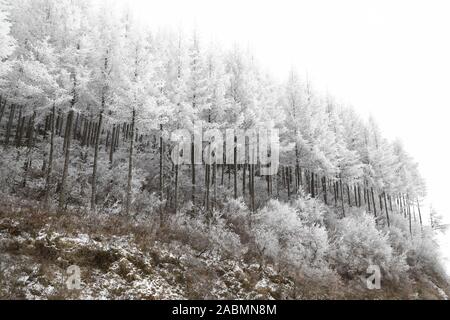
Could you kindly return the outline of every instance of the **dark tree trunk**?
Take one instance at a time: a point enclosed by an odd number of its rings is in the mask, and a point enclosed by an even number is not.
[[[58,109],[58,115],[56,119],[56,124],[55,133],[58,137],[60,135],[59,130],[59,126],[60,128],[59,124],[61,119],[61,111],[62,110]]]
[[[383,211],[383,203],[382,200],[383,202],[382,196],[383,195],[379,194],[379,198],[380,210],[381,214]]]
[[[5,98],[3,102],[1,96],[0,98],[0,123],[1,125],[1,121],[3,118],[4,112],[6,108],[6,100]]]
[[[22,121],[22,106],[20,107],[19,108],[18,123],[16,127],[15,139],[16,147],[18,147],[20,146],[19,141],[20,130]]]
[[[389,228],[390,226],[390,219],[387,207],[387,199],[386,194],[387,193],[383,192],[384,200],[384,202],[386,214],[387,224]]]
[[[252,164],[251,167],[251,187],[252,191],[251,192],[251,202],[252,212],[255,212],[256,208],[255,203],[255,164]]]
[[[34,126],[36,114],[36,112],[33,112],[32,118],[31,116],[30,119],[28,126],[28,136],[27,155],[25,164],[24,169],[25,169],[23,183],[23,187],[27,186],[26,185],[28,175],[32,162],[32,150],[34,142],[33,143],[34,133]]]
[[[289,200],[291,196],[290,183],[290,172],[289,167],[286,167],[286,175],[285,173],[287,185],[288,198]]]
[[[323,190],[324,202],[327,206],[328,205],[327,194],[327,187],[326,183],[327,183],[325,175],[322,179],[322,186]]]
[[[95,139],[94,156],[93,171],[92,178],[91,207],[91,211],[94,212],[96,211],[96,200],[97,178],[97,167],[98,157],[99,147],[101,127],[102,126],[103,112],[100,112],[99,116],[98,125],[98,129],[96,133]]]
[[[416,200],[417,204],[418,212],[419,216],[419,220],[421,228],[422,230],[423,226],[421,212],[419,200],[418,199]]]
[[[92,129],[93,125],[92,122],[92,118],[91,118],[88,123],[89,123],[88,128],[86,141],[86,145],[89,147],[90,147],[92,143],[91,144],[92,136]]]
[[[245,199],[246,191],[246,175],[247,167],[247,163],[244,163],[243,166],[243,181],[242,186],[243,192],[243,196]]]
[[[175,213],[178,213],[178,185],[179,173],[179,169],[178,160],[177,163],[175,165],[175,180],[174,201],[174,205]]]
[[[349,207],[352,207],[351,199],[350,188],[348,184],[346,184],[347,194],[348,199],[348,203]]]
[[[61,114],[61,116],[59,124],[59,133],[61,137],[62,134],[62,130],[64,122],[64,118]],[[67,127],[67,124],[66,125]]]
[[[126,207],[126,215],[130,215],[132,192],[132,185],[133,163],[134,143],[134,139],[131,139],[130,142],[129,154],[128,165],[129,163],[128,170],[127,186]],[[134,138],[135,119],[136,115],[136,112],[133,108],[132,115],[132,132]]]
[[[206,166],[205,170],[206,172],[205,178],[206,196],[206,211],[209,212],[210,210],[210,184],[211,178],[210,180],[211,171],[211,167],[210,163],[207,163]]]
[[[299,152],[298,143],[296,140],[295,146],[295,158],[296,156],[295,163],[295,179],[296,177],[295,184],[295,192],[297,195],[299,191],[300,177],[300,173],[299,156]],[[297,130],[296,132],[296,138],[297,140]]]
[[[55,123],[56,109],[54,104],[52,108],[52,113],[50,119],[50,131],[51,129],[50,138],[50,147],[48,165],[46,177],[46,187],[45,200],[45,204],[48,210],[50,204],[49,200],[50,200],[51,187],[51,183],[53,166],[54,141],[55,131]]]
[[[23,116],[19,126],[18,131],[17,145],[19,148],[22,144],[22,143],[24,132],[26,118],[24,117]]]
[[[413,234],[412,230],[412,226],[411,213],[409,200],[409,196],[407,196],[407,201],[408,199],[407,206],[407,211],[409,222],[409,228],[411,237],[412,239]]]
[[[113,124],[113,129],[112,131],[110,147],[109,160],[110,164],[114,163],[113,162],[114,153],[115,149],[116,129],[116,126],[114,125]]]
[[[213,209],[215,209],[217,205],[217,162],[215,161],[213,165],[213,178],[214,188],[213,195],[214,199],[213,204]]]
[[[163,126],[164,125],[160,124],[160,132],[159,151],[160,155],[159,168],[159,196],[161,204],[160,207],[160,227],[162,227],[164,223],[163,208],[162,203],[164,200],[164,149],[163,130]]]
[[[336,180],[335,182],[334,180],[333,185],[334,197],[335,207],[337,207],[338,193]]]
[[[362,208],[361,207],[361,188],[359,186],[359,182],[357,186],[356,185],[356,189],[358,192],[358,207]]]
[[[78,112],[77,114],[74,125],[73,135],[73,139],[76,140],[77,140],[78,130],[80,114]]]
[[[8,146],[12,129],[14,117],[15,111],[15,105],[13,104],[10,105],[10,110],[9,119],[7,124],[5,141],[5,145]]]
[[[374,194],[374,191],[372,187],[371,189],[372,203],[373,205],[374,215],[376,218],[377,214],[376,205]]]
[[[74,113],[73,109],[72,108],[69,112],[67,121],[67,125],[69,129],[68,131],[68,135],[66,144],[65,155],[65,159],[62,176],[60,190],[59,205],[59,209],[62,210],[65,208],[66,192],[66,182],[68,174],[68,171],[70,159],[70,151],[71,135],[72,121]]]
[[[193,141],[191,144],[191,184],[192,182],[191,191],[191,195],[192,203],[195,204],[195,199],[196,185],[196,181],[195,162],[195,147]]]
[[[312,171],[311,176],[311,197],[314,198],[315,198],[315,175]]]
[[[114,152],[119,148],[120,134],[120,125],[118,124],[116,128],[116,136],[114,142],[115,140],[114,148]]]
[[[236,144],[237,142],[237,138],[235,135],[234,140],[234,160],[234,167],[233,165],[234,171],[234,199],[237,199],[237,192],[238,194],[237,187],[237,148]]]
[[[343,215],[345,218],[345,208],[344,201],[343,184],[341,178],[339,182],[340,195],[341,199],[341,203]]]

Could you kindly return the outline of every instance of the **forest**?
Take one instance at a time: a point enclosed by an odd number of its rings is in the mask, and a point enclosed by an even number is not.
[[[450,290],[435,238],[442,218],[434,211],[426,220],[423,214],[426,186],[416,163],[399,140],[391,141],[384,138],[374,118],[364,119],[352,108],[315,89],[312,83],[292,70],[281,83],[268,73],[253,53],[237,46],[225,51],[216,43],[203,41],[196,30],[152,30],[135,18],[131,8],[105,0],[0,0],[0,256],[5,263],[8,276],[0,277],[0,296],[35,298],[55,297],[89,298],[110,297],[129,298],[264,298],[287,299],[314,298],[445,298]],[[194,138],[196,122],[205,129],[223,133],[265,129],[279,132],[279,165],[276,175],[261,174],[266,165],[247,150],[241,162],[236,161],[238,134],[234,135],[234,145],[222,147],[232,154],[222,159],[199,164],[195,160],[194,141],[187,157],[192,163],[179,163],[173,159],[183,138],[173,133],[182,130]],[[24,271],[18,267],[20,259],[29,259],[42,267],[44,259],[51,270],[37,277],[40,284],[66,269],[57,262],[61,258],[86,269],[118,274],[123,292],[92,286],[89,292],[72,293],[52,283],[52,290],[32,290],[29,282],[17,284],[14,278]],[[90,235],[100,233],[104,242],[131,235],[137,251],[129,250],[129,256],[99,248],[82,258],[55,241],[61,237],[83,237],[84,232]],[[381,292],[367,291],[361,279],[370,265],[380,266],[383,275]],[[172,270],[161,262],[163,255],[176,256],[180,275],[162,275],[162,269]],[[26,234],[34,247],[46,248],[42,257],[32,256],[17,238]],[[231,271],[238,264],[244,279],[219,269],[224,260]],[[156,277],[164,277],[164,290],[153,290]],[[193,264],[204,271],[195,276],[187,271]],[[213,284],[227,277],[240,285]],[[152,257],[138,262],[129,257],[137,254]],[[200,147],[210,147],[215,142],[204,139]],[[111,269],[116,263],[118,270],[127,269],[125,276]],[[143,280],[152,282],[139,291]],[[147,275],[147,263],[155,269]],[[81,241],[73,247],[78,250],[84,245]],[[38,238],[44,232],[46,241]]]

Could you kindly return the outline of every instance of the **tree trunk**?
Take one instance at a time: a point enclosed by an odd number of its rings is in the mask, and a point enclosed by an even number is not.
[[[130,214],[131,203],[132,193],[132,179],[133,161],[134,143],[134,139],[131,139],[130,142],[129,157],[129,161],[127,185],[126,207],[126,215]],[[134,138],[135,118],[136,114],[135,109],[133,109],[132,114],[132,132]]]
[[[406,215],[404,213],[404,209],[402,196],[403,195],[399,194],[398,199],[400,214],[404,216],[406,219]]]
[[[217,165],[216,158],[213,165],[213,184],[214,182],[213,196],[214,200],[213,201],[213,209],[215,209],[217,205]]]
[[[92,116],[91,118],[88,122],[87,132],[86,143],[87,147],[90,147],[91,146],[92,132]]]
[[[243,196],[245,199],[246,189],[246,180],[247,168],[247,164],[246,161],[243,165],[243,182],[242,186],[243,192]]]
[[[59,135],[59,125],[61,117],[61,111],[62,110],[58,109],[58,114],[56,120],[55,129],[55,133],[58,137]]]
[[[387,203],[386,194],[387,193],[383,192],[384,200],[385,209],[386,213],[386,216],[388,227],[390,227],[390,220],[388,211],[387,207]]]
[[[5,145],[8,146],[13,124],[14,117],[15,111],[15,105],[13,104],[10,105],[10,110],[9,119],[7,124],[5,141]]]
[[[16,127],[15,139],[16,147],[18,147],[20,146],[19,141],[19,136],[22,120],[22,106],[19,108],[18,123]]]
[[[237,138],[235,135],[234,140],[234,176],[234,199],[237,199],[238,196],[237,195],[238,192],[237,187],[237,148],[236,144],[237,142]]]
[[[174,203],[175,213],[178,213],[178,186],[179,172],[179,168],[178,161],[175,165],[175,182],[174,199]]]
[[[206,210],[209,214],[210,208],[210,180],[211,170],[211,166],[208,162],[206,165],[205,171],[206,171],[205,179],[206,195],[206,200],[205,198],[206,204]]]
[[[64,118],[61,114],[59,125],[59,132],[60,136],[62,135],[62,131],[64,120]],[[67,127],[67,124],[66,125]]]
[[[341,178],[339,182],[340,190],[341,203],[343,215],[345,218],[345,208],[344,201],[343,184]]]
[[[417,199],[416,199],[418,211],[419,216],[419,220],[421,228],[422,231],[423,229],[422,218],[421,213],[419,200]]]
[[[25,125],[26,118],[24,117],[22,117],[18,127],[16,136],[17,136],[16,146],[19,147],[22,145],[23,133]]]
[[[251,190],[252,194],[251,198],[252,204],[252,210],[254,213],[256,209],[255,202],[255,164],[252,164],[251,173],[251,182],[252,188],[251,186],[252,192]]]
[[[376,203],[375,200],[373,188],[371,188],[372,204],[373,204],[374,216],[377,217]]]
[[[51,182],[53,166],[54,141],[55,131],[55,122],[56,110],[55,105],[53,105],[52,110],[52,114],[50,118],[50,128],[51,132],[50,139],[50,147],[48,165],[46,179],[46,183],[45,204],[47,209],[48,209],[50,204],[49,200],[51,189]]]
[[[297,195],[299,191],[300,177],[301,173],[300,173],[299,154],[298,142],[296,140],[295,147],[295,158],[296,156],[295,173],[296,178],[295,185],[295,192]],[[297,129],[295,133],[296,138],[297,140]]]
[[[409,212],[409,204],[408,204],[406,196],[405,195],[403,196],[404,200],[404,205],[405,211],[405,215],[408,216]]]
[[[327,191],[326,178],[325,175],[322,179],[322,184],[324,200],[325,205],[328,205],[327,195]]]
[[[196,181],[195,162],[195,146],[193,141],[191,144],[191,184],[192,182],[191,190],[191,194],[192,204],[195,204],[195,199],[196,185]]]
[[[62,176],[60,189],[59,206],[59,210],[63,210],[65,206],[66,194],[66,182],[67,178],[70,159],[70,151],[71,135],[72,121],[74,113],[73,109],[72,108],[69,112],[67,122],[67,126],[69,127],[67,140],[65,152],[65,159]]]
[[[109,161],[112,166],[114,154],[115,148],[116,130],[116,127],[117,126],[113,125],[113,130],[112,130],[110,146]]]
[[[78,112],[76,118],[74,125],[73,136],[74,141],[75,140],[77,140],[78,134],[78,129],[80,117],[80,115]]]
[[[277,199],[279,199],[279,170],[275,175],[275,185],[276,189]]]
[[[5,109],[6,109],[6,98],[3,102],[1,97],[0,96],[0,123],[1,125],[1,121],[3,117]]]
[[[311,176],[311,197],[314,198],[315,198],[315,175],[312,171]]]
[[[94,212],[96,211],[96,198],[97,176],[97,166],[98,156],[100,137],[100,131],[102,124],[103,115],[103,111],[99,113],[98,128],[95,138],[94,157],[93,170],[92,179],[92,183],[91,204],[91,211]]]
[[[338,193],[336,180],[335,182],[334,180],[333,185],[334,197],[335,207],[337,207]]]
[[[164,149],[163,130],[163,126],[164,125],[160,124],[160,133],[159,150],[160,154],[159,169],[159,199],[161,203],[160,208],[160,227],[162,227],[164,223],[163,208],[162,203],[164,200]]]
[[[382,195],[381,194],[378,195],[379,197],[380,211],[382,214],[383,210],[383,205],[382,200],[383,202]]]
[[[407,210],[409,222],[409,229],[411,238],[413,237],[412,228],[411,214],[409,200],[409,196],[407,196],[408,201],[407,206]]]
[[[349,207],[352,207],[351,200],[350,188],[348,184],[346,184],[347,193],[348,199],[348,203]]]
[[[286,167],[286,175],[285,173],[286,178],[287,190],[288,194],[288,198],[289,200],[291,196],[290,183],[290,171],[289,167]]]
[[[118,124],[116,128],[116,136],[114,142],[115,140],[114,148],[114,152],[119,148],[120,134],[120,124]]]
[[[27,155],[25,164],[24,168],[25,172],[24,171],[23,187],[27,186],[26,185],[28,175],[32,162],[32,152],[33,144],[34,130],[34,126],[36,114],[36,112],[33,112],[32,118],[31,116],[30,119],[28,127],[28,132]]]

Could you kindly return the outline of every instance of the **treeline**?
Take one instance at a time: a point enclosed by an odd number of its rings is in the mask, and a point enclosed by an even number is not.
[[[348,206],[365,207],[375,215],[384,215],[389,222],[389,214],[397,210],[410,221],[415,218],[416,208],[421,222],[420,202],[425,195],[425,187],[416,164],[398,141],[391,142],[383,138],[373,119],[363,120],[352,109],[316,92],[308,81],[304,81],[292,70],[285,83],[279,84],[261,69],[251,53],[237,48],[224,52],[215,45],[201,42],[195,31],[190,35],[165,31],[152,31],[137,22],[128,8],[114,5],[107,1],[89,1],[17,0],[2,5],[0,19],[2,39],[8,39],[8,50],[2,50],[0,121],[2,125],[2,142],[5,146],[28,147],[28,160],[24,168],[26,173],[31,165],[33,150],[40,149],[46,182],[45,197],[50,203],[53,193],[52,175],[58,174],[58,202],[61,209],[67,206],[69,189],[73,187],[67,181],[73,161],[88,156],[88,152],[76,153],[71,149],[92,150],[88,183],[91,187],[89,204],[94,212],[97,205],[99,172],[106,164],[112,175],[116,169],[115,156],[126,166],[125,197],[119,199],[124,212],[130,213],[136,195],[134,185],[139,184],[158,195],[161,211],[177,208],[189,200],[209,211],[220,204],[220,197],[245,197],[254,212],[262,202],[273,197],[287,200],[304,191],[314,198],[321,197],[325,203],[339,207],[344,216]],[[282,165],[277,175],[270,177],[260,177],[259,165],[212,165],[196,169],[195,165],[180,167],[172,163],[169,155],[173,146],[167,133],[183,128],[193,131],[195,121],[201,121],[207,129],[226,129],[275,128],[279,130],[281,146],[280,161]],[[60,173],[54,172],[55,137],[62,138],[63,153],[58,155],[64,163]],[[151,155],[153,169],[140,160],[144,155]]]
[[[165,143],[160,131],[146,136],[140,134],[134,123],[116,123],[100,114],[95,118],[78,113],[64,114],[53,106],[51,114],[43,116],[43,123],[35,123],[36,112],[29,116],[22,115],[22,106],[15,116],[17,106],[11,104],[5,118],[7,119],[2,132],[3,143],[5,148],[13,146],[18,147],[36,148],[36,142],[46,143],[50,145],[50,151],[47,158],[42,159],[42,171],[46,171],[46,199],[48,203],[51,187],[54,141],[55,136],[63,137],[63,151],[69,163],[69,141],[73,139],[82,147],[91,149],[94,153],[94,162],[92,175],[91,210],[95,212],[97,159],[101,147],[110,164],[113,163],[114,155],[121,145],[125,151],[130,151],[129,164],[132,169],[133,144],[137,144],[139,152],[147,152],[157,149],[160,154],[159,176],[160,180],[159,187],[160,201],[165,200],[164,183],[164,161],[170,162],[171,170],[170,175],[173,182],[168,193],[173,195],[171,208],[176,211],[178,207],[178,176],[182,171],[165,152]],[[409,220],[410,230],[412,234],[412,219],[422,225],[422,217],[418,198],[411,200],[409,194],[393,194],[379,193],[366,183],[361,186],[358,182],[351,185],[338,178],[323,176],[302,167],[282,164],[275,176],[260,176],[261,164],[228,164],[201,165],[204,178],[204,198],[200,203],[208,211],[217,205],[217,184],[224,185],[225,175],[228,175],[228,187],[231,187],[231,175],[233,175],[233,193],[235,200],[239,196],[246,197],[248,192],[249,206],[255,212],[255,176],[266,185],[267,199],[284,197],[289,200],[306,191],[312,198],[321,197],[326,205],[333,205],[341,210],[343,216],[345,216],[345,207],[365,207],[368,212],[372,212],[376,218],[378,214],[384,214],[388,227],[390,224],[389,213],[399,213]],[[68,173],[63,173],[60,189],[59,204],[60,209],[65,209],[65,180]],[[188,166],[192,179],[192,201],[195,202],[196,196],[195,167],[201,166],[192,164]],[[0,97],[2,116],[7,106],[6,100]],[[127,201],[131,202],[132,195],[127,190]],[[26,163],[24,167],[26,171],[30,163]],[[221,170],[221,177],[216,173]],[[128,176],[132,180],[132,172]],[[418,212],[418,220],[416,214],[416,207]]]

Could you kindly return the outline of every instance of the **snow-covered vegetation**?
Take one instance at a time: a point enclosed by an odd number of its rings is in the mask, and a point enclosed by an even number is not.
[[[284,83],[278,83],[260,67],[251,53],[239,48],[224,52],[214,44],[204,43],[196,33],[148,30],[134,19],[131,10],[104,0],[0,0],[0,269],[0,298],[130,298],[141,299],[196,298],[445,298],[449,291],[447,277],[442,268],[435,238],[437,218],[429,225],[422,220],[421,203],[426,194],[425,184],[414,161],[398,141],[390,142],[382,136],[374,120],[361,119],[353,109],[317,92],[293,70]],[[277,174],[263,177],[261,163],[251,164],[247,156],[244,164],[223,163],[179,165],[172,161],[171,154],[176,145],[170,136],[174,130],[185,129],[193,135],[195,121],[210,129],[278,129],[280,133],[280,166]],[[64,285],[66,267],[77,264],[82,270],[82,291],[69,291]],[[375,292],[366,288],[367,267],[377,265],[382,270],[382,288]]]

